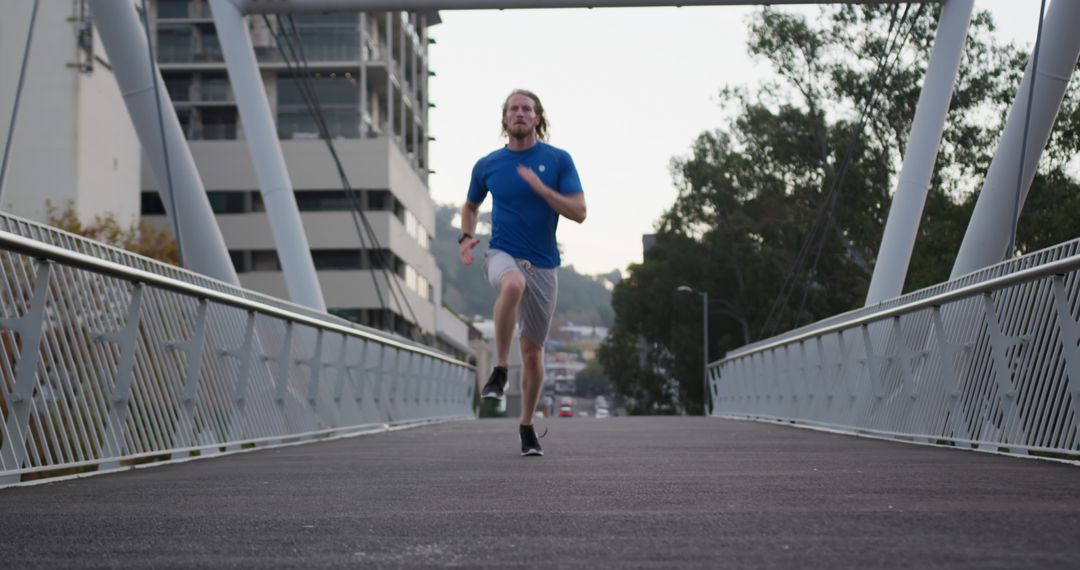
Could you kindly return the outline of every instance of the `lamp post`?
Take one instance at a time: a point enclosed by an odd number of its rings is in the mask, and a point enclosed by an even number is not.
[[[709,393],[708,370],[709,361],[708,354],[708,295],[706,291],[696,291],[690,287],[685,285],[677,287],[676,291],[682,293],[697,293],[702,296],[703,302],[703,357],[704,361],[703,370],[703,415],[708,415],[709,405]]]

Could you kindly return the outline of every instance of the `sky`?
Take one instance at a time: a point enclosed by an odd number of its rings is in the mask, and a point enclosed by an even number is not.
[[[656,219],[673,204],[677,194],[670,170],[671,158],[685,155],[699,133],[722,126],[727,118],[716,97],[723,86],[749,86],[771,76],[766,64],[752,60],[746,50],[748,19],[759,7],[722,7],[634,8],[479,11],[441,11],[442,23],[431,28],[430,63],[436,75],[430,79],[430,101],[437,106],[429,111],[431,170],[429,185],[435,202],[459,206],[464,200],[472,167],[479,158],[504,144],[499,121],[502,101],[513,88],[529,88],[540,97],[549,119],[549,142],[572,153],[586,193],[588,217],[582,226],[562,218],[557,237],[563,248],[563,263],[587,274],[606,273],[641,261],[641,235],[652,232]],[[991,10],[1002,39],[1033,46],[1038,22],[1039,0],[975,0],[975,10]],[[817,6],[783,8],[815,16]],[[480,209],[490,210],[490,198]]]

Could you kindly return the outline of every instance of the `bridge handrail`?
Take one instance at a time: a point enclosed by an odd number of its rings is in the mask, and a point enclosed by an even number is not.
[[[791,336],[783,336],[738,348],[711,364],[718,364],[834,332],[850,329],[923,309],[957,301],[1013,285],[1052,275],[1080,269],[1080,253],[1066,258],[995,277],[956,289],[934,294],[928,297],[917,298],[906,303],[878,310],[874,310],[889,302],[884,302],[874,306],[857,309],[809,326],[804,330]],[[909,294],[914,297],[922,291]],[[966,279],[966,275],[957,279]]]
[[[50,245],[0,230],[0,247],[26,255],[96,272],[131,281],[149,284],[178,293],[272,316],[313,327],[347,334],[423,355],[472,369],[471,365],[438,352],[404,343],[354,328],[322,320],[277,307],[144,271]]]

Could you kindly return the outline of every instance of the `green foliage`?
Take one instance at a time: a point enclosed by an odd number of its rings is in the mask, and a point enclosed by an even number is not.
[[[49,201],[46,201],[47,223],[54,227],[173,265],[179,265],[179,253],[177,244],[170,231],[157,228],[143,221],[124,227],[112,212],[96,215],[93,221],[88,224],[80,220],[75,210],[73,201],[68,201],[62,211]]]
[[[588,362],[582,370],[578,372],[575,378],[576,395],[580,397],[587,397],[591,398],[600,395],[610,395],[612,392],[612,382],[599,362],[594,359]]]
[[[687,156],[674,158],[671,166],[679,192],[676,203],[658,220],[656,245],[614,290],[615,326],[598,355],[621,393],[634,399],[639,412],[670,407],[676,395],[691,414],[702,410],[701,297],[674,293],[681,284],[710,293],[710,360],[715,360],[731,348],[863,305],[934,36],[941,7],[857,6],[823,7],[814,24],[801,17],[766,7],[752,21],[748,51],[775,70],[775,79],[749,89],[723,89],[720,102],[733,116],[728,125],[700,134]],[[993,156],[1004,117],[1013,99],[1026,58],[1016,47],[995,44],[988,32],[994,27],[987,13],[978,13],[973,20],[906,285],[907,292],[947,279],[980,184]],[[1080,191],[1067,166],[1080,148],[1080,116],[1075,87],[1069,93],[1018,230],[1017,250],[1030,251],[1075,237],[1075,220],[1080,213]],[[799,253],[819,215],[826,229],[807,251],[792,292],[766,325],[775,300],[800,259]],[[826,197],[834,186],[839,194],[833,206]],[[898,50],[890,37],[907,38]]]

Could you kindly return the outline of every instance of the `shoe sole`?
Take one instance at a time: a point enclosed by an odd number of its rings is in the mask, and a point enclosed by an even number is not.
[[[483,396],[482,394],[482,399],[501,401],[505,399],[505,395],[500,395],[484,394]]]
[[[543,456],[544,454],[542,450],[531,449],[521,453],[522,456]]]

